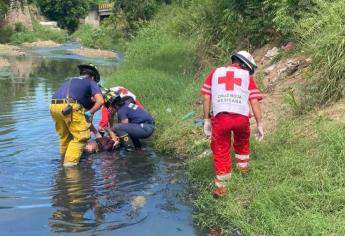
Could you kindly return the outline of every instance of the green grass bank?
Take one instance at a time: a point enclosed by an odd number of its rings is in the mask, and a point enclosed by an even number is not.
[[[201,190],[194,203],[195,209],[195,218],[199,225],[208,228],[212,226],[222,229],[223,235],[229,235],[238,229],[244,235],[344,235],[345,231],[344,223],[345,205],[344,171],[345,163],[345,126],[330,121],[322,117],[305,117],[284,122],[273,134],[267,136],[263,143],[252,143],[251,165],[252,169],[249,175],[245,177],[241,176],[235,168],[229,187],[229,197],[216,201],[211,195],[212,186],[211,181],[213,174],[211,157],[200,160],[192,160],[189,166],[190,176],[193,183],[197,183],[197,189]]]
[[[146,27],[142,28],[128,46],[125,59],[116,74],[107,79],[106,86],[123,85],[134,91],[145,106],[157,119],[157,127],[153,144],[157,150],[188,157],[187,171],[193,191],[194,212],[195,224],[206,229],[220,228],[224,236],[238,230],[244,235],[345,235],[344,217],[345,197],[344,176],[345,154],[345,125],[333,122],[324,117],[312,115],[313,112],[297,117],[286,117],[275,131],[267,136],[262,143],[252,142],[252,170],[247,177],[241,176],[235,168],[233,178],[229,185],[230,195],[224,199],[216,200],[211,196],[214,175],[213,171],[212,158],[209,154],[202,155],[209,148],[208,141],[203,137],[202,128],[193,125],[194,118],[201,116],[201,97],[199,91],[205,75],[210,68],[201,67],[200,46],[193,37],[188,37],[180,32],[179,23],[188,14],[178,14],[174,8],[166,8]],[[327,89],[336,89],[342,84],[339,66],[344,58],[343,49],[339,46],[335,55],[336,65],[324,63],[322,69],[326,69],[328,74],[315,74],[309,80],[316,85],[322,85],[323,81],[321,75],[325,75],[327,79],[335,79],[329,81]],[[321,56],[330,54],[335,47],[328,47],[326,42],[315,42],[320,32],[307,31],[308,37],[300,37],[299,45],[306,45],[306,51],[310,52],[315,64],[310,73],[322,62]],[[335,15],[342,6],[342,1],[335,1],[333,4],[311,14],[300,25],[301,29],[321,18],[316,16],[328,10]],[[337,21],[327,25],[327,30],[332,31],[332,42],[343,42],[342,31],[338,30],[344,23],[340,16]],[[192,111],[196,112],[193,118],[182,120],[183,116]],[[320,86],[316,86],[310,96],[323,95],[318,93]],[[327,90],[326,101],[330,98]],[[321,48],[317,46],[323,43]]]
[[[62,30],[60,31],[50,29],[46,27],[40,25],[35,18],[32,18],[33,27],[33,31],[27,31],[23,25],[18,22],[13,30],[11,27],[4,27],[0,29],[0,43],[10,43],[15,44],[28,43],[38,41],[50,40],[54,41],[58,43],[63,43],[67,41],[69,37],[66,31]]]
[[[154,146],[159,150],[184,155],[194,153],[195,147],[200,146],[200,142],[196,142],[195,135],[201,135],[201,130],[193,125],[193,119],[182,120],[183,116],[187,113],[193,111],[201,114],[200,106],[197,102],[200,98],[198,93],[200,84],[199,76],[197,74],[198,68],[197,59],[193,50],[193,44],[187,40],[181,37],[177,37],[170,32],[164,30],[162,26],[162,22],[155,21],[145,28],[141,30],[133,41],[129,45],[125,58],[120,67],[113,77],[107,79],[106,86],[118,85],[122,85],[129,88],[136,93],[138,98],[153,115],[157,121],[157,128],[154,136],[155,138]]]
[[[77,31],[72,34],[71,37],[73,40],[77,40],[81,42],[85,46],[93,48],[112,49],[112,50],[123,51],[126,45],[126,41],[113,29],[104,25],[98,26],[100,27],[96,27],[89,25],[80,25]]]

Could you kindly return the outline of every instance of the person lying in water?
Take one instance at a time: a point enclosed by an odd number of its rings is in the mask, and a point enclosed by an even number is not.
[[[105,128],[103,129],[107,132],[109,136],[96,136],[98,137],[94,140],[89,140],[84,149],[84,152],[90,154],[94,153],[107,151],[109,152],[114,150],[118,147],[119,143],[118,137],[115,134],[110,128]]]

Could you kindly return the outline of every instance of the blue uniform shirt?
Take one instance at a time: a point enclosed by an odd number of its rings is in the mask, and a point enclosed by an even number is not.
[[[68,86],[70,79],[72,79],[69,90],[69,98],[72,98],[77,101],[85,108],[88,110],[92,108],[94,104],[94,102],[90,98],[98,93],[101,94],[101,91],[99,87],[95,81],[85,78],[85,76],[80,76],[78,77],[73,77],[69,79],[66,79],[62,86],[56,91],[52,97],[52,99],[65,99],[67,96],[67,92]]]
[[[139,124],[144,123],[148,123],[152,124],[155,122],[154,121],[151,115],[147,112],[141,108],[136,105],[132,103],[126,103],[120,107],[117,112],[118,117],[119,121],[120,121],[127,118],[130,124],[131,123]]]

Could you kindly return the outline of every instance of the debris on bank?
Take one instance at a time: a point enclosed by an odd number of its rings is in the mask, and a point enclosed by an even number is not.
[[[118,58],[118,54],[112,51],[106,50],[97,49],[85,48],[77,48],[75,49],[69,49],[67,50],[72,52],[72,53],[87,57],[94,57],[108,59],[116,59]]]
[[[24,43],[21,44],[22,47],[27,48],[49,48],[58,47],[62,45],[51,40],[47,40],[45,41],[37,41],[29,43],[28,42]]]
[[[300,93],[291,94],[291,91],[299,91],[301,87],[305,84],[305,80],[302,77],[301,69],[308,67],[311,63],[311,59],[302,54],[288,56],[284,53],[294,51],[294,42],[289,42],[285,46],[279,47],[268,44],[261,48],[253,52],[253,56],[258,63],[258,69],[256,75],[256,82],[262,84],[261,90],[265,98],[262,101],[262,106],[263,114],[266,114],[264,120],[264,125],[265,129],[268,133],[274,130],[280,118],[287,115],[293,111],[290,106],[286,101],[288,97],[294,96],[298,97]],[[253,125],[252,128],[256,128]]]
[[[17,56],[25,55],[25,54],[21,49],[20,47],[12,45],[6,44],[0,44],[0,55],[4,55]]]
[[[8,60],[3,58],[0,58],[0,69],[4,67],[6,67],[10,66],[10,64]]]

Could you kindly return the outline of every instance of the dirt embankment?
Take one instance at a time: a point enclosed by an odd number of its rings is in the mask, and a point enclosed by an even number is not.
[[[1,55],[5,55],[18,56],[23,55],[26,53],[22,50],[23,49],[17,46],[6,44],[0,44],[0,57]]]
[[[273,131],[282,117],[291,115],[293,109],[293,104],[289,104],[289,100],[294,98],[298,99],[300,95],[300,89],[305,84],[305,80],[301,77],[301,71],[311,63],[310,59],[304,56],[294,56],[289,58],[285,58],[276,61],[274,57],[279,57],[279,54],[284,53],[284,49],[275,47],[272,45],[267,45],[252,53],[258,66],[258,69],[255,75],[257,84],[261,79],[260,83],[262,84],[261,88],[264,98],[261,103],[264,126],[267,134]],[[253,125],[256,122],[252,122]]]
[[[96,49],[86,48],[78,48],[74,49],[69,49],[67,50],[72,52],[72,53],[87,57],[94,57],[101,58],[112,59],[117,58],[117,53],[107,50]]]
[[[293,43],[290,42],[284,46],[268,44],[256,50],[252,54],[257,64],[258,68],[255,74],[255,80],[262,93],[264,98],[261,102],[261,107],[263,116],[264,130],[268,136],[279,124],[280,120],[286,120],[293,115],[294,112],[300,112],[304,94],[303,90],[307,82],[303,76],[311,63],[312,59],[306,55],[296,52]],[[335,103],[320,108],[314,115],[318,116],[322,116],[333,121],[338,122],[345,123],[345,97]],[[256,132],[256,123],[253,116],[251,122],[252,131]]]
[[[61,44],[55,42],[50,40],[46,40],[48,41],[38,41],[30,43],[24,43],[19,46],[17,46],[6,44],[0,44],[0,56],[3,55],[17,56],[24,55],[25,53],[25,49],[36,48],[52,48],[61,46]],[[91,57],[107,59],[116,59],[118,56],[118,54],[114,52],[109,50],[105,50],[88,48],[80,47],[82,48],[69,49],[67,50],[75,54],[76,54],[87,57]]]
[[[10,64],[8,60],[0,57],[0,68],[5,67],[11,66],[10,65]]]
[[[29,43],[25,43],[21,44],[22,47],[27,48],[49,48],[58,47],[62,45],[51,40],[46,40],[48,41],[38,41]]]
[[[49,40],[47,41],[38,41],[30,43],[24,43],[19,46],[7,44],[0,44],[0,57],[1,55],[18,56],[25,55],[25,49],[34,48],[49,48],[61,46],[61,44],[59,44],[53,41]]]

